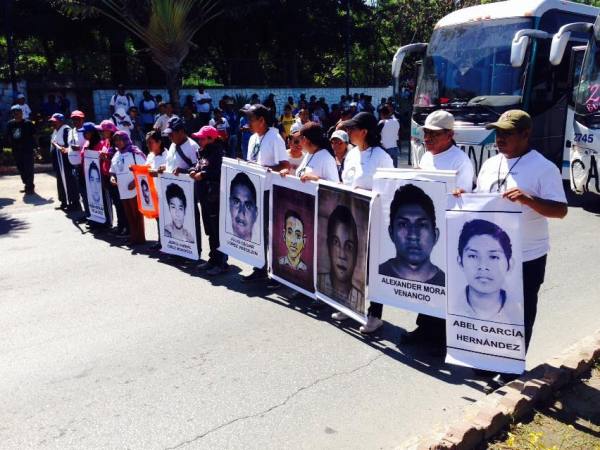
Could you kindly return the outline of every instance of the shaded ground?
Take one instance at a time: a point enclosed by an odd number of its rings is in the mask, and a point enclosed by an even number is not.
[[[581,380],[575,384],[558,393],[550,404],[537,410],[528,422],[515,424],[507,434],[487,447],[491,450],[518,449],[555,450],[600,450],[600,363]]]

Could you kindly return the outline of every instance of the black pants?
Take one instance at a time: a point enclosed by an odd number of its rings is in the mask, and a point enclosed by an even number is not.
[[[56,174],[57,188],[58,197],[61,204],[61,206],[70,206],[80,210],[81,207],[78,197],[79,197],[79,189],[76,180],[73,175],[73,167],[70,163],[66,155],[55,149],[52,149],[52,160],[53,168]],[[62,166],[62,174],[64,174],[64,185],[61,173],[61,164]]]
[[[14,157],[17,168],[20,174],[21,178],[26,190],[34,189],[34,152],[33,148],[19,148],[17,149],[13,148],[12,152]]]
[[[219,198],[215,201],[209,201],[205,196],[201,196],[200,200],[202,219],[205,233],[208,237],[210,250],[209,253],[209,262],[215,265],[221,266],[225,264],[227,259],[226,255],[218,250],[219,246]]]
[[[67,206],[68,203],[67,198],[67,194],[62,179],[61,174],[61,170],[59,162],[59,158],[62,158],[62,153],[54,148],[51,151],[52,159],[52,163],[53,169],[56,175],[57,189],[57,193],[61,206]]]
[[[538,294],[545,277],[545,268],[547,259],[547,255],[530,261],[524,262],[522,266],[523,280],[524,316],[525,338],[525,348],[528,349],[532,334],[533,327],[537,313]],[[417,318],[417,325],[422,328],[433,338],[445,337],[446,320],[426,315],[419,314]]]
[[[129,230],[129,226],[125,215],[125,211],[121,202],[118,187],[113,185],[109,183],[109,191],[111,200],[115,207],[117,216],[117,227],[120,231],[125,229]]]
[[[77,185],[79,195],[83,204],[86,217],[90,215],[87,195],[87,190],[84,175],[82,171],[82,165],[73,165],[72,175]]]
[[[196,240],[197,250],[199,257],[200,257],[202,249],[202,232],[200,218],[200,213],[198,203],[198,196],[195,190],[194,195],[194,207],[193,205],[194,213],[194,219],[196,236]]]

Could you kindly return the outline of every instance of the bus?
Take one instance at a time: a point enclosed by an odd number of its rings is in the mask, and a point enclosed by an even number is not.
[[[569,102],[569,114],[573,123],[572,132],[566,136],[565,155],[570,164],[570,189],[577,194],[583,194],[590,193],[600,195],[600,178],[599,173],[600,151],[600,15],[593,24],[583,23],[574,23],[563,26],[553,37],[550,52],[550,62],[554,65],[559,65],[563,62],[566,46],[571,34],[575,31],[586,33],[588,38],[587,45],[573,48],[570,55],[570,62],[571,70],[575,75],[575,84]]]
[[[396,87],[406,56],[411,55],[418,60],[419,71],[411,118],[411,142],[410,161],[416,166],[425,150],[421,128],[428,114],[437,109],[447,110],[455,116],[455,142],[469,155],[477,174],[485,160],[498,153],[494,132],[485,129],[485,125],[496,120],[505,111],[511,109],[524,109],[533,119],[532,146],[560,168],[564,179],[569,180],[568,161],[566,171],[564,158],[565,134],[569,136],[572,123],[567,116],[567,105],[574,79],[569,61],[562,61],[557,65],[550,64],[549,57],[552,36],[563,26],[575,22],[593,23],[600,9],[590,6],[562,0],[511,0],[461,9],[447,15],[437,23],[428,43],[415,43],[400,47],[394,56],[391,69]],[[587,35],[577,31],[570,34],[564,45],[568,51],[587,42]]]

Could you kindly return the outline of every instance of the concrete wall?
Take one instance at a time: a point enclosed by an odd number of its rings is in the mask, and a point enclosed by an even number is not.
[[[345,94],[345,88],[242,88],[233,87],[231,88],[224,88],[206,89],[213,99],[213,105],[217,106],[220,98],[225,95],[233,96],[238,95],[243,95],[249,98],[252,94],[257,93],[261,101],[271,93],[275,94],[275,100],[277,107],[278,115],[282,110],[283,106],[287,101],[288,96],[292,96],[296,102],[302,92],[306,95],[307,100],[314,94],[317,98],[324,97],[329,105],[334,104],[339,102],[340,96]],[[115,91],[111,90],[95,90],[93,93],[94,111],[97,122],[109,116],[109,103],[111,98]],[[372,96],[374,105],[378,104],[382,97],[388,97],[392,96],[392,86],[387,87],[355,87],[350,90],[351,94],[356,93],[362,93]],[[134,95],[136,106],[143,97],[142,95],[143,89],[136,89],[132,90],[126,90]],[[198,91],[195,89],[184,89],[180,91],[181,101],[182,103],[186,95],[193,95]],[[168,95],[166,89],[153,89],[149,91],[154,95],[161,94],[164,100],[168,99]]]
[[[10,108],[12,105],[17,93],[23,93],[26,95],[27,89],[27,85],[25,81],[18,81],[17,86],[18,92],[16,93],[13,92],[11,83],[7,82],[0,82],[0,129],[4,130],[5,123],[9,120],[10,112]]]

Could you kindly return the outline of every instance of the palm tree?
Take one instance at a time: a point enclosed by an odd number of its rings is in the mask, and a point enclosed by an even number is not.
[[[118,0],[49,0],[60,10],[72,18],[86,18],[96,15],[102,15],[114,21],[146,44],[154,62],[164,71],[168,90],[171,102],[177,107],[179,103],[179,91],[181,87],[181,67],[184,60],[188,56],[194,35],[210,21],[222,13],[219,0],[140,0],[136,1]]]

